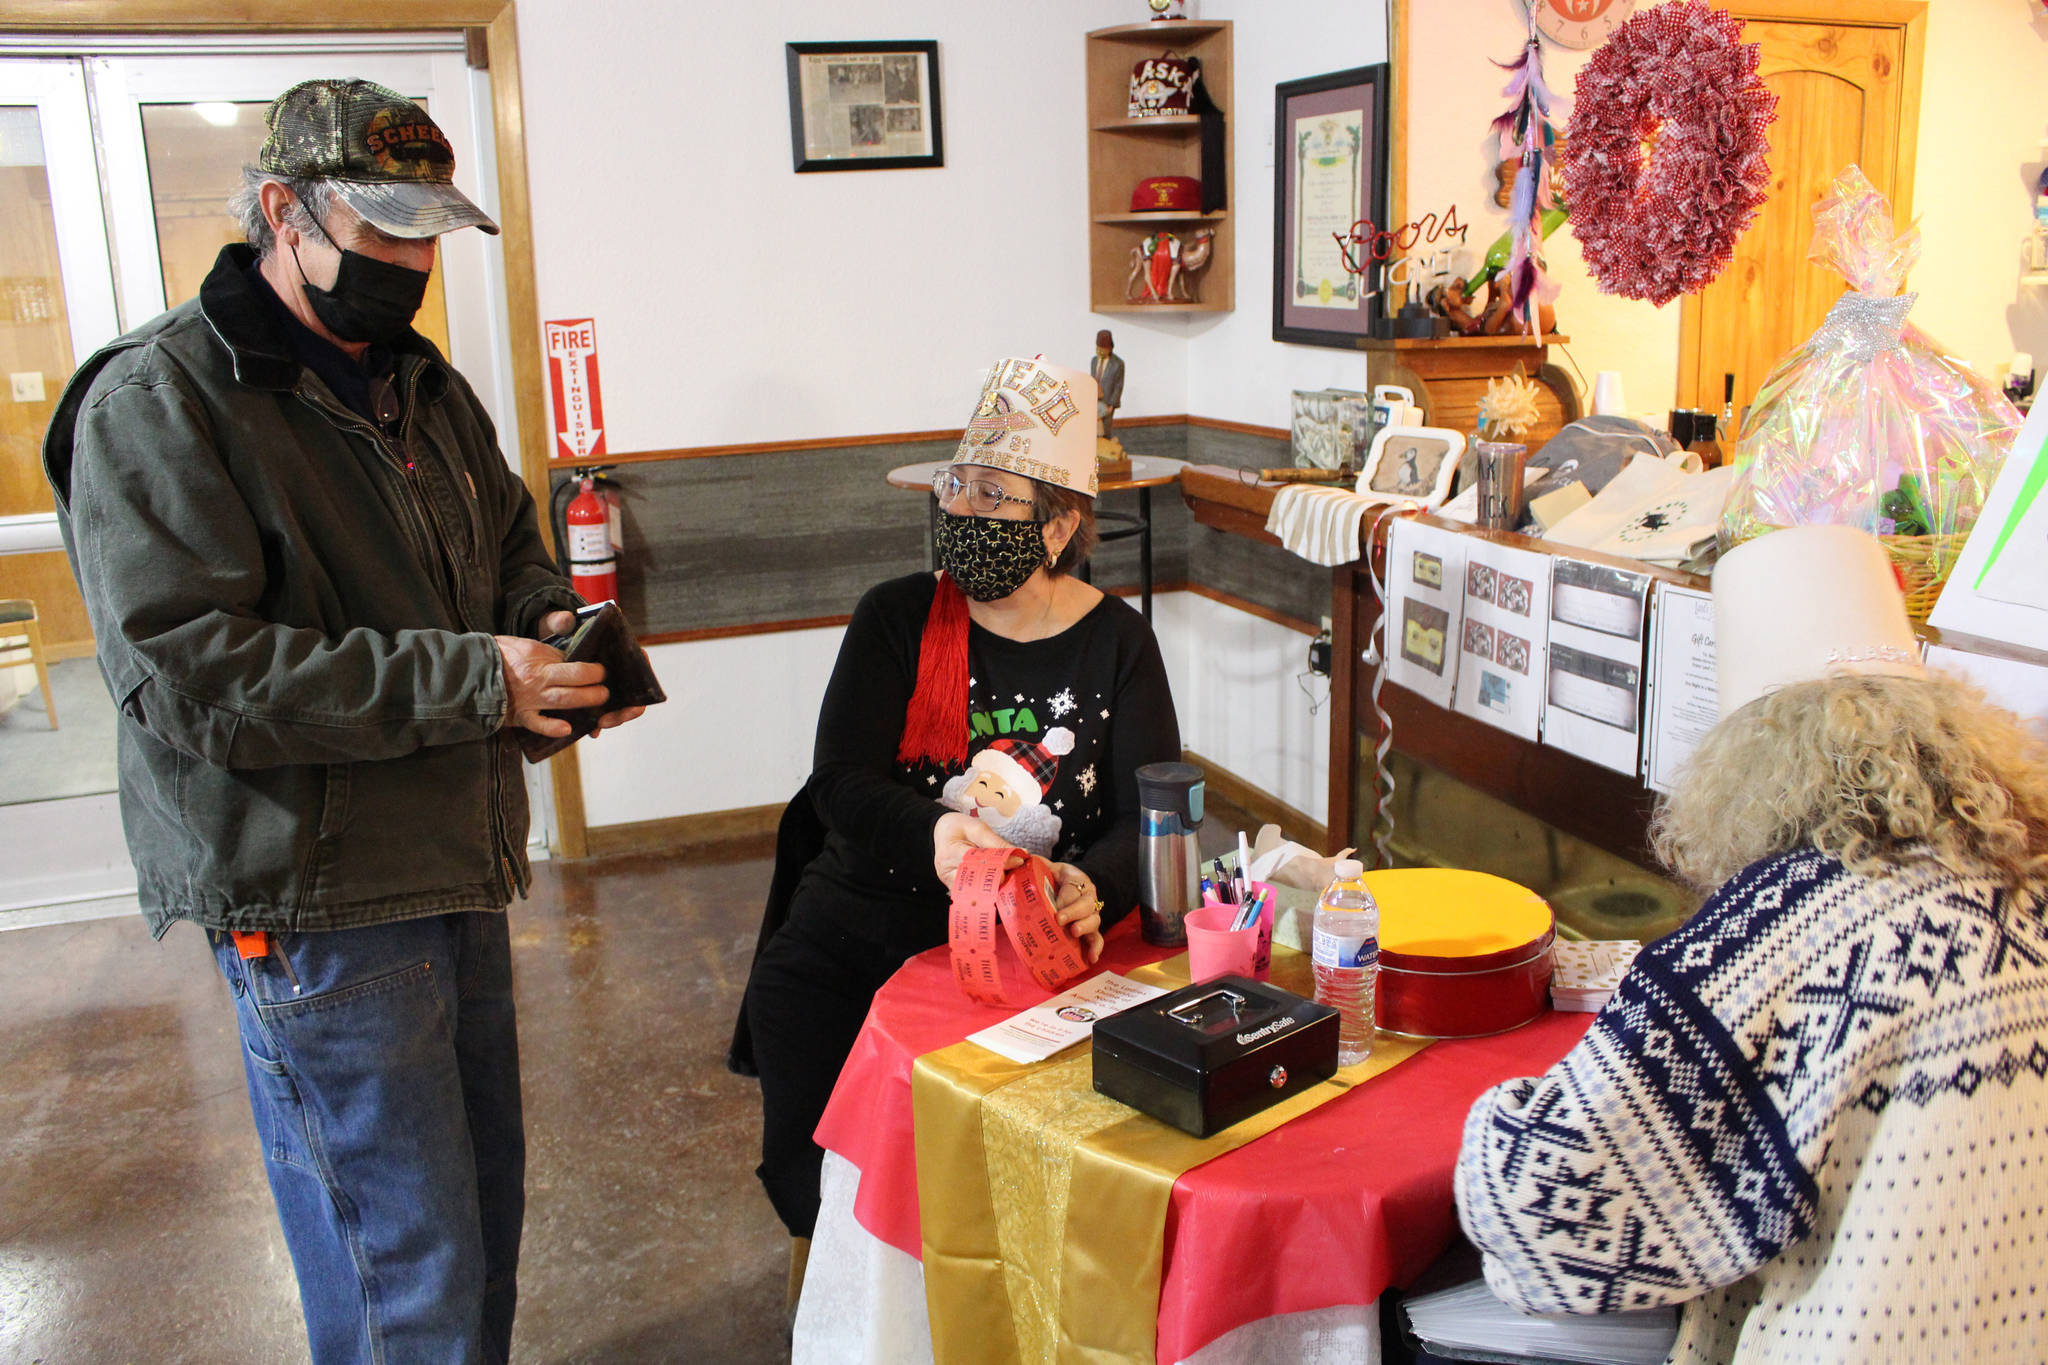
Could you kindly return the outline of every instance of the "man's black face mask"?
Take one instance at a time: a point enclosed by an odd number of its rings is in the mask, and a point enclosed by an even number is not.
[[[323,237],[340,252],[341,261],[335,284],[327,290],[311,284],[293,246],[294,258],[299,267],[309,306],[323,325],[337,338],[351,343],[389,343],[408,329],[422,304],[429,281],[429,273],[386,262],[338,246],[326,229],[315,221]]]

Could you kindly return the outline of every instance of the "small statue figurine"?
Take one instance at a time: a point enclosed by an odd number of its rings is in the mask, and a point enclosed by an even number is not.
[[[1090,374],[1098,385],[1097,456],[1099,478],[1128,476],[1130,469],[1129,458],[1120,441],[1112,435],[1115,410],[1121,405],[1125,368],[1123,360],[1114,353],[1112,334],[1107,329],[1098,331],[1094,353],[1090,363]]]
[[[1120,406],[1125,367],[1123,360],[1114,353],[1112,333],[1106,329],[1097,332],[1094,355],[1090,364],[1090,374],[1098,384],[1098,436],[1104,440],[1111,439],[1115,410]]]
[[[1184,19],[1188,16],[1186,0],[1146,0],[1153,20],[1169,20]]]

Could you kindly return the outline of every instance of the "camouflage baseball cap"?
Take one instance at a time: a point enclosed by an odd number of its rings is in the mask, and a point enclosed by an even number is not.
[[[456,157],[448,139],[417,103],[367,80],[309,80],[289,89],[272,103],[267,113],[268,134],[258,156],[259,170],[289,177],[329,179],[338,195],[365,220],[390,235],[407,238],[429,238],[468,225],[495,234],[500,228],[452,183]]]

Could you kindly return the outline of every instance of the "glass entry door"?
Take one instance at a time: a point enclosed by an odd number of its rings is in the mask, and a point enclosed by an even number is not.
[[[0,566],[0,600],[33,600],[50,663],[58,725],[52,729],[31,668],[0,670],[0,868],[0,924],[9,910],[67,902],[118,902],[134,888],[115,805],[114,711],[94,662],[89,624],[58,539],[39,452],[52,409],[75,364],[114,337],[195,296],[222,245],[241,237],[225,206],[265,136],[264,111],[273,97],[305,78],[345,76],[372,80],[421,101],[457,148],[458,184],[488,212],[496,212],[496,190],[486,75],[466,68],[459,33],[387,42],[374,38],[190,41],[191,51],[109,51],[58,58],[0,58],[0,362]],[[419,327],[464,373],[494,416],[513,470],[519,469],[502,304],[502,273],[483,233],[457,232],[444,239]],[[545,782],[531,782],[539,831],[546,824]]]

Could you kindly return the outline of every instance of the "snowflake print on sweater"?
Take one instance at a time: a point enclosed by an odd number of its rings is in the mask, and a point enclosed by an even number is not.
[[[1684,1303],[1675,1362],[2048,1361],[2048,1293],[2031,1269],[2048,1217],[2048,897],[2018,897],[1927,865],[1873,880],[1809,849],[1762,861],[1736,875],[1677,933],[1647,948],[1584,1040],[1543,1078],[1512,1081],[1483,1094],[1468,1116],[1455,1184],[1461,1217],[1497,1295],[1531,1312],[1589,1313]]]

